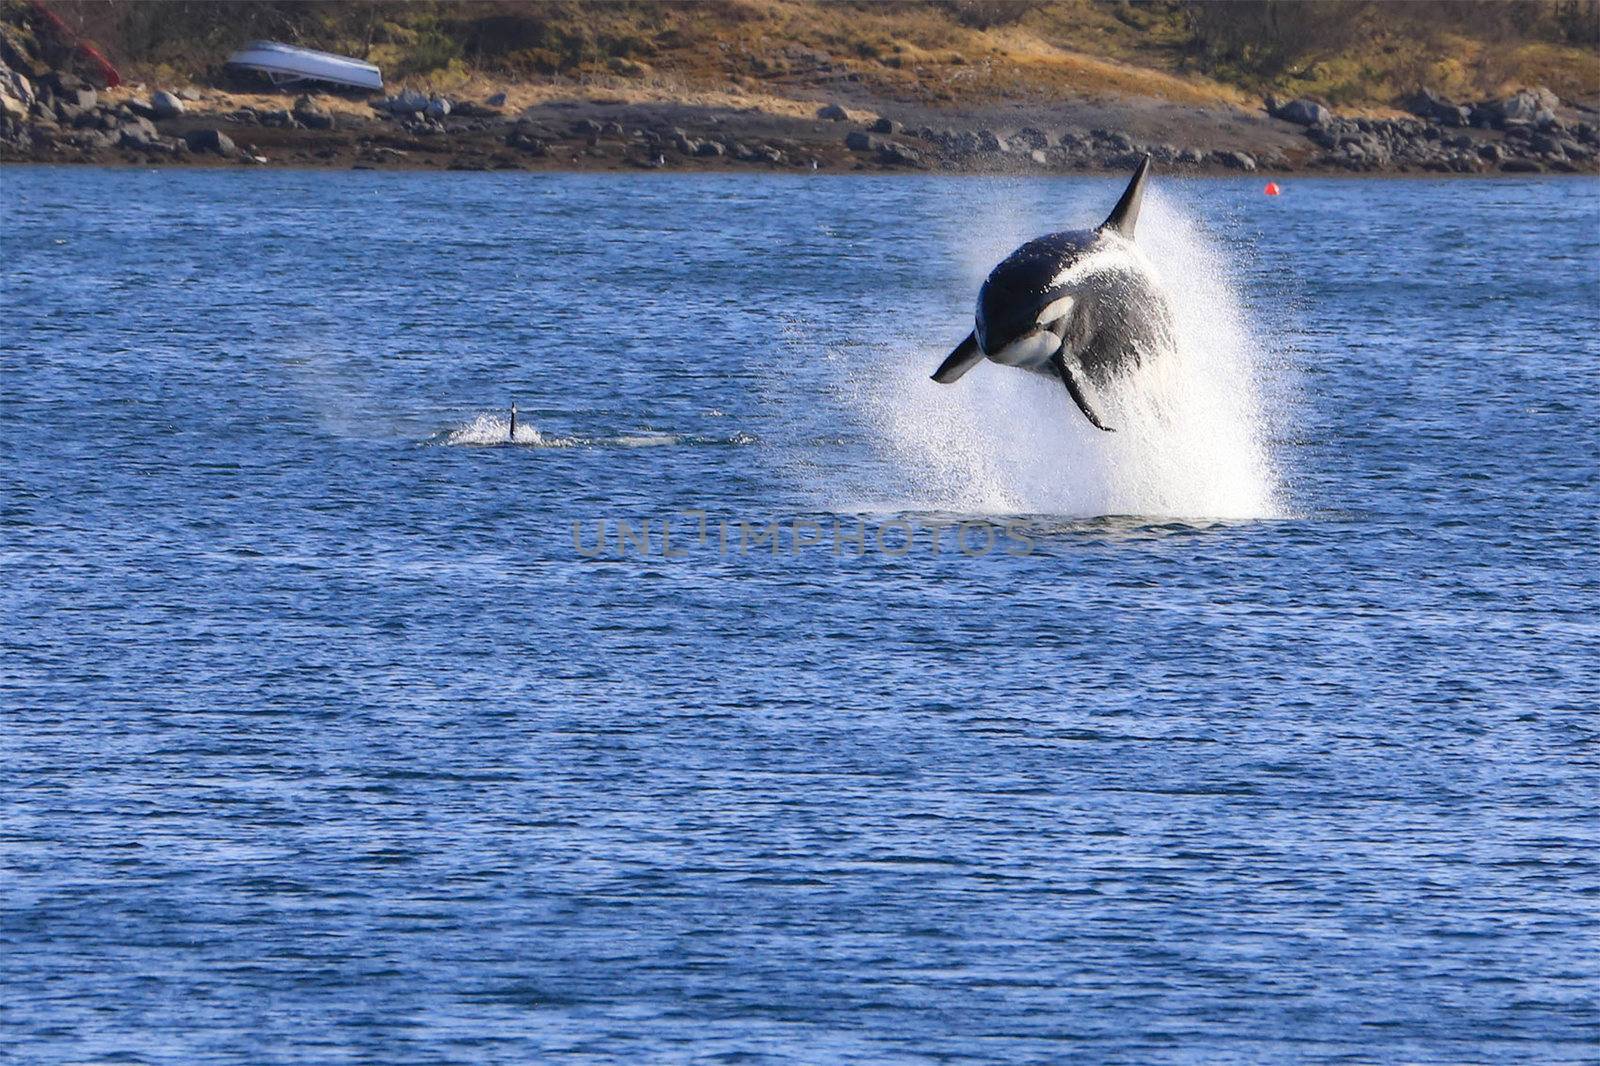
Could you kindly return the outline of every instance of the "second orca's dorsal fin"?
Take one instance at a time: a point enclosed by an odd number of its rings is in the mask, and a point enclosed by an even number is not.
[[[1151,163],[1151,158],[1147,153],[1139,163],[1127,187],[1106,221],[1099,227],[1100,231],[1112,231],[1128,239],[1133,239],[1145,184]]]

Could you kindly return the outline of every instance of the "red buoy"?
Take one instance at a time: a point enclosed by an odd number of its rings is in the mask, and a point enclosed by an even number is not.
[[[1276,196],[1280,194],[1280,187],[1274,182],[1269,181],[1264,188],[1265,195],[1272,196]]]

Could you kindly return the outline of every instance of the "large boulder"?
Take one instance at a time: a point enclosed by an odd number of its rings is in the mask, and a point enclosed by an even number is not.
[[[57,103],[70,107],[76,111],[91,111],[95,109],[98,103],[98,94],[93,88],[85,87],[57,93]]]
[[[505,140],[507,146],[537,157],[546,155],[548,151],[547,144],[530,129],[515,128],[507,133]]]
[[[876,151],[879,146],[879,142],[877,138],[863,131],[857,130],[848,133],[845,139],[845,146],[852,151],[863,152]]]
[[[10,69],[0,61],[0,96],[7,97],[19,103],[25,112],[34,102],[35,98],[33,87],[28,78],[21,73]]]
[[[307,93],[297,98],[294,104],[292,113],[294,118],[306,128],[324,130],[333,128],[334,122],[332,114]]]
[[[878,147],[878,157],[880,162],[889,165],[919,166],[923,163],[920,154],[908,146],[894,141],[885,141]]]
[[[1524,89],[1501,100],[1480,105],[1494,126],[1501,128],[1511,125],[1535,124],[1553,116],[1554,108],[1559,105],[1559,99],[1549,89],[1539,88],[1535,89]]]
[[[1331,120],[1332,114],[1326,107],[1308,98],[1298,98],[1270,112],[1274,117],[1297,124],[1307,126],[1323,124]]]
[[[428,108],[429,98],[420,92],[412,89],[405,89],[401,93],[387,98],[375,106],[380,109],[398,115],[420,114]]]
[[[1453,103],[1432,90],[1427,88],[1422,88],[1405,101],[1408,110],[1421,117],[1443,125],[1457,127],[1469,125],[1472,112],[1470,108]]]
[[[154,117],[159,120],[171,119],[183,114],[186,110],[184,102],[176,95],[166,91],[157,91],[151,97],[150,106],[154,113]]]
[[[1034,127],[1024,127],[1016,131],[1010,139],[1011,146],[1021,152],[1025,153],[1048,147],[1049,143],[1047,135],[1042,131]]]
[[[843,121],[848,119],[848,114],[839,104],[828,104],[819,109],[817,113],[818,118],[834,121]]]
[[[225,156],[232,156],[238,153],[233,141],[221,131],[213,128],[192,131],[184,135],[190,151],[198,153],[209,153]]]
[[[43,83],[58,95],[65,95],[87,87],[87,83],[73,73],[63,70],[56,70],[46,73],[42,79]]]

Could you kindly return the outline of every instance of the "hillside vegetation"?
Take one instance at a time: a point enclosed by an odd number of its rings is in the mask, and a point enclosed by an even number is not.
[[[1151,96],[1181,102],[1247,102],[1266,92],[1317,96],[1338,107],[1385,107],[1423,85],[1463,98],[1489,97],[1523,85],[1547,85],[1564,97],[1593,101],[1600,93],[1600,0],[1064,0],[885,0],[821,3],[810,0],[706,0],[702,2],[535,0],[259,0],[250,4],[212,0],[63,0],[52,8],[100,44],[135,77],[158,80],[216,77],[225,56],[247,38],[268,37],[371,58],[391,81],[441,87],[482,77],[609,84],[624,82],[780,96],[867,95],[945,104],[970,104],[1051,94]]]

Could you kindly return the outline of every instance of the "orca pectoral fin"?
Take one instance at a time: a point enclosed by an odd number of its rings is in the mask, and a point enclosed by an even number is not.
[[[959,344],[932,375],[932,380],[944,384],[953,383],[984,358],[984,354],[980,351],[974,332],[970,334]]]
[[[1089,422],[1098,429],[1107,432],[1115,432],[1115,430],[1103,424],[1089,405],[1080,387],[1065,360],[1063,353],[1058,351],[1051,361],[1072,398]]]

